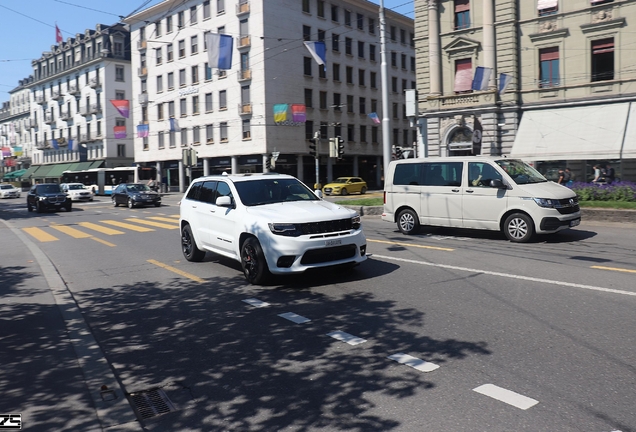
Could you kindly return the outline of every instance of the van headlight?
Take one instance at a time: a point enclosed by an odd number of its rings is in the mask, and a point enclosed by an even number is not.
[[[288,223],[268,223],[270,230],[273,234],[285,236],[296,237],[300,236],[301,234],[296,224]]]
[[[360,229],[361,225],[361,219],[359,215],[357,214],[352,218],[351,223],[352,221],[352,228],[358,230],[356,229]]]
[[[559,200],[552,199],[538,198],[533,198],[536,203],[541,207],[546,208],[556,208],[561,207]]]

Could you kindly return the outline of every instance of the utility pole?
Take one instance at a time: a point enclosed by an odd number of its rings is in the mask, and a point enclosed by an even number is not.
[[[388,86],[388,71],[386,47],[386,37],[385,32],[386,28],[384,8],[384,0],[380,0],[379,20],[380,24],[381,61],[382,102],[382,129],[383,151],[383,158],[384,176],[386,176],[388,172],[388,166],[391,160],[392,150],[391,152],[390,131],[389,105],[388,94],[389,96]]]

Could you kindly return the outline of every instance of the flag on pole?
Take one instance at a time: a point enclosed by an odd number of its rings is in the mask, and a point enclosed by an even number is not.
[[[111,100],[111,102],[117,110],[123,117],[128,118],[129,118],[129,112],[130,104],[128,100]]]
[[[56,23],[55,27],[56,35],[56,43],[58,43],[58,44],[63,42],[63,37],[61,32]]]
[[[476,67],[474,77],[472,83],[472,90],[476,90],[479,91],[488,89],[488,83],[493,69],[479,66]]]
[[[276,104],[273,106],[274,114],[274,122],[277,123],[283,122],[287,120],[287,118],[288,104]]]
[[[305,41],[304,44],[312,56],[320,66],[321,64],[326,71],[326,51],[325,42],[321,41]]]
[[[292,121],[294,122],[305,123],[306,121],[306,106],[303,104],[293,104],[291,105],[292,117]]]
[[[225,70],[231,69],[232,60],[233,40],[232,36],[228,35],[208,32],[210,33],[206,33],[206,42],[208,49],[208,59],[210,68],[224,69]]]
[[[68,143],[68,147],[69,151],[73,151],[74,150],[73,146],[74,148],[74,140],[69,138]]]
[[[52,147],[55,149],[59,149],[59,145],[57,139],[52,139],[51,142]]]
[[[499,77],[499,86],[498,91],[499,89],[499,94],[502,95],[504,94],[509,84],[511,83],[513,76],[508,74],[501,73]]]
[[[115,126],[113,127],[114,131],[114,135],[115,139],[121,139],[126,138],[127,134],[126,130],[126,126]]]
[[[379,118],[379,117],[376,112],[373,112],[368,114],[368,117],[372,119],[372,121],[376,124],[380,124],[381,122]]]
[[[147,138],[149,135],[149,125],[147,124],[139,124],[141,125],[137,125],[137,130],[138,138]]]
[[[173,117],[169,119],[169,128],[170,132],[174,132],[177,131],[178,127],[177,120]]]

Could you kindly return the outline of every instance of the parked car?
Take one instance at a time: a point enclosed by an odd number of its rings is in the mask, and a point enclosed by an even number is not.
[[[72,201],[93,201],[94,195],[92,191],[86,188],[85,184],[79,183],[62,183],[60,186],[61,190],[71,197]]]
[[[247,281],[254,284],[264,283],[271,274],[286,274],[303,272],[308,269],[339,265],[354,266],[366,260],[366,239],[362,229],[360,216],[354,211],[321,199],[310,189],[294,177],[282,174],[247,174],[243,175],[220,175],[198,178],[192,182],[180,203],[180,224],[182,252],[188,261],[202,261],[207,251],[216,253],[240,262]]]
[[[149,205],[153,205],[157,207],[161,206],[161,196],[156,192],[150,189],[146,184],[138,183],[121,183],[113,190],[111,198],[114,207],[116,207],[121,204],[126,205],[131,208]]]
[[[27,196],[27,211],[32,212],[34,208],[39,213],[53,209],[57,211],[63,208],[68,212],[72,211],[72,203],[71,198],[61,191],[60,186],[55,183],[47,183],[43,184],[37,184],[32,186]]]
[[[1,185],[0,183],[0,198],[20,198],[21,194],[21,190],[15,187],[11,184],[6,183],[2,183]]]
[[[324,186],[322,190],[324,195],[347,195],[351,193],[356,193],[365,194],[368,189],[367,184],[365,181],[358,177],[340,177]]]

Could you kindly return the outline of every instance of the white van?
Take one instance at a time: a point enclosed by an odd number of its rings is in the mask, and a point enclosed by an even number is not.
[[[577,196],[572,190],[548,180],[533,168],[521,160],[502,157],[475,156],[471,157],[457,157],[397,160],[390,162],[385,184],[383,220],[396,223],[402,234],[416,233],[420,225],[424,225],[493,230],[501,230],[512,242],[527,242],[536,234],[554,233],[580,224],[581,216]]]

